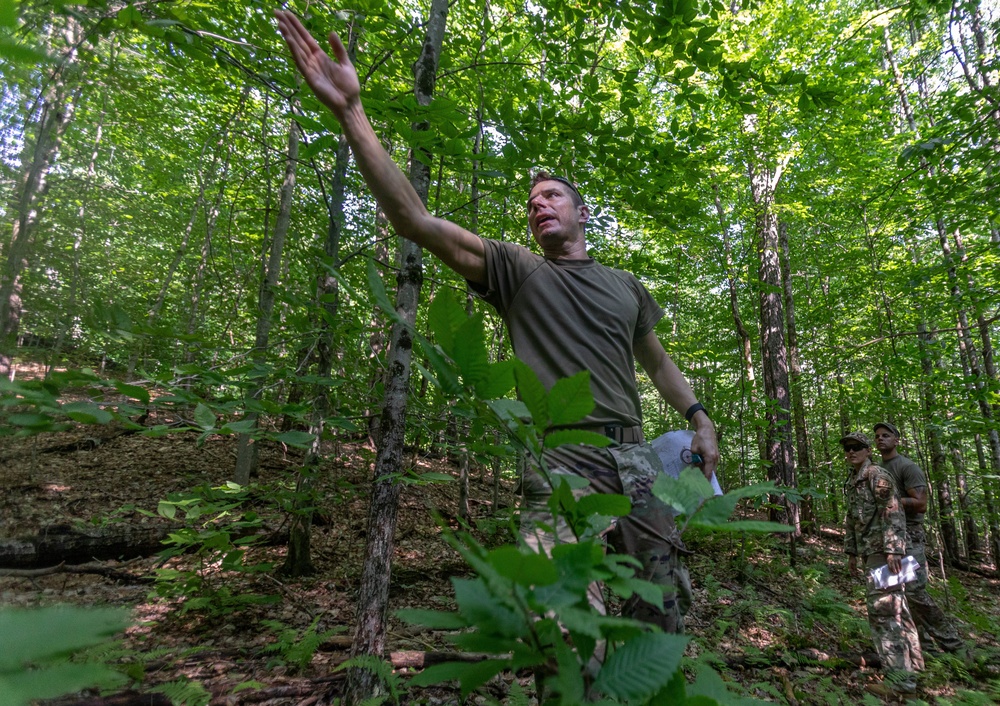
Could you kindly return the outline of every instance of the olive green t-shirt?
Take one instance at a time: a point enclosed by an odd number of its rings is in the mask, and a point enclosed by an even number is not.
[[[927,486],[927,480],[921,468],[910,459],[902,455],[898,455],[889,461],[883,460],[881,464],[890,473],[896,484],[899,495],[904,498],[909,496],[907,491],[914,488]],[[907,529],[922,526],[924,519],[924,512],[913,515],[907,513],[906,517]]]
[[[664,312],[636,277],[629,273],[601,265],[594,260],[548,260],[522,246],[484,238],[487,281],[485,286],[469,283],[483,299],[495,307],[507,325],[514,353],[533,370],[548,390],[560,379],[588,369],[595,403],[594,411],[580,422],[580,426],[603,425],[640,426],[642,417],[635,372],[633,342],[650,332]]]

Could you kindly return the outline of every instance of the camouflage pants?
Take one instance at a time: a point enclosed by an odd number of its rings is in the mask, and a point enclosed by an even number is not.
[[[908,540],[907,553],[913,556],[920,565],[917,571],[917,580],[908,584],[906,588],[907,602],[924,644],[931,638],[944,651],[953,652],[961,648],[963,643],[953,623],[936,603],[926,590],[928,579],[924,529],[920,528],[908,530]]]
[[[866,593],[868,617],[876,650],[881,657],[884,671],[916,672],[923,669],[924,665],[917,629],[907,604],[907,594],[897,588],[886,591],[876,587],[870,575],[866,573]],[[875,562],[879,565],[884,562]]]
[[[684,627],[683,618],[691,604],[691,587],[688,573],[680,559],[680,551],[686,551],[668,508],[651,494],[651,487],[661,469],[659,458],[648,444],[624,444],[602,449],[581,445],[568,445],[545,452],[545,462],[550,476],[571,475],[585,478],[590,485],[573,491],[577,499],[591,493],[625,494],[632,501],[632,512],[626,517],[621,517],[608,535],[608,542],[615,551],[635,557],[643,565],[637,576],[665,588],[662,606],[652,605],[633,596],[624,607],[625,615],[657,625],[666,632],[681,633]],[[556,542],[575,542],[572,531],[563,518],[557,518],[552,533],[553,517],[547,503],[552,493],[549,483],[533,466],[526,473],[522,482],[521,535],[526,544],[536,550],[549,552]],[[592,585],[589,592],[591,605],[603,614],[606,610],[600,585]]]

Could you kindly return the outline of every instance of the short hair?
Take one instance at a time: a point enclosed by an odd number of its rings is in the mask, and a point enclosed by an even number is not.
[[[553,175],[546,171],[538,171],[533,175],[529,192],[539,183],[545,181],[556,181],[568,186],[571,192],[572,198],[575,206],[579,207],[585,205],[583,198],[575,185],[567,178]]]

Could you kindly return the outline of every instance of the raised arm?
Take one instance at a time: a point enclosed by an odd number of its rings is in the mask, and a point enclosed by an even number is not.
[[[691,387],[678,368],[667,354],[654,332],[651,331],[633,344],[633,351],[637,361],[650,377],[664,400],[683,415],[697,400]],[[695,427],[695,436],[692,442],[692,451],[701,455],[704,461],[702,468],[706,478],[710,479],[716,468],[719,459],[719,455],[714,424],[703,410],[699,410],[691,420]]]
[[[398,234],[429,250],[460,275],[474,283],[486,283],[485,250],[480,238],[456,224],[429,214],[406,177],[381,145],[365,113],[361,102],[358,76],[338,35],[332,32],[329,37],[333,60],[317,43],[294,14],[286,11],[275,11],[280,31],[288,46],[295,64],[307,83],[322,103],[328,107],[340,123],[365,181]]]

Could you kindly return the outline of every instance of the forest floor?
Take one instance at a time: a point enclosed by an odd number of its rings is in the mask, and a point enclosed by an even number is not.
[[[218,559],[191,552],[169,559],[154,557],[87,564],[118,571],[109,575],[60,571],[38,575],[0,575],[0,606],[29,607],[56,603],[127,606],[133,619],[116,659],[132,664],[133,692],[197,690],[213,704],[312,704],[323,689],[337,689],[342,674],[332,670],[347,658],[366,536],[368,492],[374,453],[363,443],[347,443],[331,448],[318,479],[317,521],[311,539],[317,574],[304,579],[285,579],[272,570],[255,573],[224,571]],[[862,585],[848,580],[835,526],[798,542],[791,567],[787,543],[769,537],[707,536],[687,538],[695,553],[688,561],[696,597],[687,619],[689,660],[711,658],[722,677],[747,696],[779,704],[883,704],[866,689],[879,681],[878,671],[859,665],[858,655],[870,652]],[[212,436],[199,445],[193,432],[150,437],[139,434],[114,434],[110,428],[84,427],[59,433],[0,439],[0,538],[37,535],[58,524],[93,533],[112,523],[168,524],[156,511],[160,501],[199,486],[220,487],[231,478],[235,457],[235,437]],[[950,571],[946,582],[937,570],[931,590],[955,617],[972,650],[969,659],[930,654],[915,704],[987,704],[1000,702],[1000,582],[985,572]],[[390,592],[390,609],[454,607],[449,578],[471,575],[467,565],[445,542],[432,510],[455,521],[459,484],[413,480],[403,487]],[[504,479],[498,512],[492,506],[492,479],[474,470],[470,484],[472,524],[479,539],[490,546],[511,539],[506,519],[514,503],[513,484]],[[275,492],[293,487],[302,452],[262,443],[260,485]],[[392,618],[388,650],[427,652],[450,649],[441,634],[413,629]],[[460,703],[458,690],[412,688],[403,695],[403,703]],[[445,458],[409,454],[415,472],[457,476],[457,468]],[[246,563],[269,561],[280,565],[286,547],[274,543],[249,550]],[[192,596],[212,597],[200,603],[168,589],[187,577],[202,582]],[[288,516],[260,508],[265,529],[280,536]],[[489,684],[487,692],[470,697],[473,703],[504,701],[506,684]],[[157,585],[151,581],[156,569],[176,569],[175,581]],[[58,703],[100,703],[92,693]],[[317,634],[318,648],[295,651]],[[252,596],[271,596],[272,602],[257,603]],[[169,703],[162,695],[143,703]],[[531,681],[520,680],[530,694]]]

